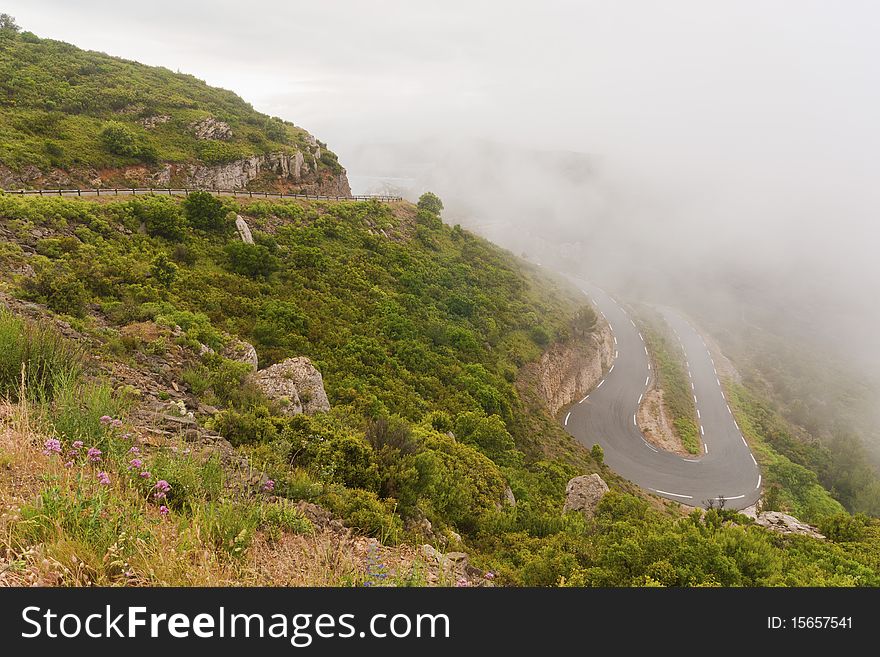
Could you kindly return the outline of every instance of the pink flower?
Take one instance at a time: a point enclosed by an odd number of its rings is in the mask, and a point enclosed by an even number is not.
[[[84,446],[84,444],[82,440],[77,440],[73,442],[71,447],[74,451],[78,451],[80,449]]]
[[[171,489],[170,484],[165,480],[158,480],[154,487],[156,491],[154,494],[154,498],[157,500],[165,499],[167,494]]]
[[[115,428],[119,428],[123,426],[123,424],[122,420],[118,419],[113,419],[110,424]]]
[[[64,464],[65,469],[66,468],[71,468],[74,466],[74,462],[73,461],[69,461]]]
[[[139,454],[140,452],[140,448],[136,446],[134,446],[130,448],[129,452],[133,454]]]
[[[159,513],[164,517],[168,515],[170,513],[170,509],[166,506],[165,505],[161,505],[159,509]]]
[[[273,492],[275,487],[275,483],[273,479],[268,479],[263,485],[262,487],[263,491],[268,492]]]
[[[464,578],[463,577],[458,579],[456,583],[456,587],[468,587],[469,585],[468,581]]]
[[[43,454],[48,456],[54,453],[61,454],[61,445],[60,440],[53,438],[49,438],[44,443],[44,448],[42,452]]]
[[[101,457],[102,453],[101,450],[95,447],[90,447],[87,453],[88,460],[93,463],[99,462],[103,459]]]
[[[130,461],[130,464],[128,468],[129,470],[136,469],[140,470],[141,469],[143,464],[142,460],[138,458],[135,458]]]
[[[491,580],[493,580],[495,576],[494,573],[490,572],[486,572],[488,573],[485,573],[485,578]]]
[[[98,473],[97,478],[98,482],[102,485],[110,485],[110,478],[107,472],[102,471]]]
[[[121,438],[125,440],[129,440],[133,438],[132,434],[128,433],[123,433],[125,434],[122,434]]]
[[[148,471],[142,471],[139,476],[142,478],[147,479],[151,478],[151,473]]]
[[[100,418],[100,423],[104,425],[107,425],[111,423],[113,419],[109,416],[105,415]]]

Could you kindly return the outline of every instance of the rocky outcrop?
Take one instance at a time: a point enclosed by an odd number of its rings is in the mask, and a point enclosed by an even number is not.
[[[245,219],[240,215],[236,215],[235,225],[241,239],[245,244],[254,244],[253,236]]]
[[[580,398],[584,392],[591,390],[601,379],[604,373],[612,365],[614,351],[613,336],[607,325],[603,321],[585,342],[577,342],[555,343],[543,354],[537,364],[537,370],[527,374],[530,378],[533,374],[537,380],[539,393],[553,414],[564,406]]]
[[[171,115],[153,115],[155,116],[150,116],[143,119],[140,122],[143,127],[148,130],[154,129],[156,127],[171,120]]]
[[[330,405],[324,388],[321,374],[306,357],[297,357],[285,360],[255,373],[254,380],[260,389],[271,399],[279,401],[288,415],[294,415],[302,413],[309,415],[330,410]]]
[[[248,365],[254,370],[258,370],[258,355],[253,345],[245,341],[238,339],[232,339],[225,347],[223,351],[222,356],[231,360],[244,363]]]
[[[588,518],[592,517],[598,504],[609,490],[608,486],[598,474],[593,474],[575,477],[568,482],[566,488],[566,497],[562,512],[573,511],[578,511]]]
[[[169,163],[157,166],[135,165],[123,168],[98,171],[91,167],[43,170],[31,165],[14,170],[0,163],[0,189],[37,188],[150,187],[174,187],[245,190],[249,187],[263,191],[315,194],[346,197],[352,194],[345,170],[338,174],[318,164],[318,159],[311,155],[307,158],[301,151],[290,153],[277,152],[253,156],[218,165]]]
[[[758,512],[757,507],[754,505],[742,510],[740,513],[754,519],[756,524],[776,532],[787,535],[801,535],[821,539],[825,538],[816,527],[809,525],[790,515],[776,511],[764,511]]]
[[[218,120],[211,117],[208,117],[192,125],[193,131],[197,139],[204,140],[229,140],[233,135],[231,128],[227,123]]]

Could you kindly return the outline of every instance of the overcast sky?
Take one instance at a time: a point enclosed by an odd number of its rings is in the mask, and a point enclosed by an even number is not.
[[[474,220],[514,226],[496,232],[510,240],[540,231],[572,242],[582,233],[588,259],[632,271],[649,251],[663,254],[662,262],[708,267],[733,263],[743,271],[768,271],[768,284],[783,286],[798,278],[801,297],[810,296],[811,268],[820,273],[825,296],[846,299],[852,314],[846,324],[859,335],[860,354],[879,352],[880,318],[874,301],[880,281],[877,220],[880,208],[880,6],[876,2],[789,0],[624,0],[588,1],[378,0],[196,1],[6,0],[2,6],[25,29],[84,47],[188,73],[237,92],[260,110],[294,121],[328,143],[354,178],[372,173],[363,154],[376,144],[434,141],[436,167],[429,179],[474,212]],[[598,165],[590,190],[532,158],[449,146],[473,138],[490,140],[507,148],[576,151],[590,154]],[[386,175],[410,176],[409,165],[392,157],[383,168]],[[487,167],[505,174],[487,177]]]

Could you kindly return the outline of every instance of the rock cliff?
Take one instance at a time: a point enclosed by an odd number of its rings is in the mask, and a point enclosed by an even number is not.
[[[537,370],[534,374],[538,382],[538,391],[553,414],[564,406],[578,399],[598,383],[606,370],[612,365],[614,351],[613,337],[606,323],[602,322],[586,341],[577,342],[555,343],[546,351],[535,365]]]

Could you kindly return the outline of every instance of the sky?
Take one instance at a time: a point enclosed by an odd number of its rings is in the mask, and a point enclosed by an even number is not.
[[[542,260],[561,255],[578,260],[589,275],[635,286],[658,281],[673,289],[683,277],[715,282],[740,277],[762,280],[770,297],[828,311],[808,328],[865,365],[865,372],[880,371],[880,313],[874,301],[880,282],[880,184],[880,4],[865,1],[767,0],[638,0],[510,2],[478,0],[337,0],[138,2],[87,0],[5,0],[3,8],[25,29],[84,47],[188,73],[238,93],[260,110],[293,121],[327,142],[348,169],[357,192],[384,181],[414,194],[430,186],[447,201],[449,218],[478,229],[512,249]]]

